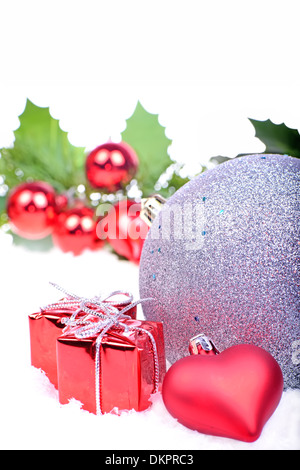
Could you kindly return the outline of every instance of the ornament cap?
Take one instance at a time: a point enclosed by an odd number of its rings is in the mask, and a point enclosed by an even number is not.
[[[204,334],[200,333],[190,339],[189,344],[189,351],[191,355],[215,355],[219,354],[219,352],[212,341]]]
[[[166,199],[159,195],[158,193],[147,198],[143,198],[141,201],[141,208],[140,217],[151,227],[152,224],[155,218],[160,211],[162,207],[165,203]]]

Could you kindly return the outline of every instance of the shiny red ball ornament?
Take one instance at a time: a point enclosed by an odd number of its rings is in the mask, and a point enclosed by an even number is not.
[[[112,192],[119,189],[133,178],[138,168],[138,158],[134,150],[126,142],[117,143],[109,142],[95,148],[87,157],[86,162],[86,175],[89,182],[93,188],[101,189],[105,189]]]
[[[64,252],[71,252],[75,255],[79,255],[86,249],[94,250],[101,247],[105,243],[97,238],[96,231],[96,226],[97,222],[93,209],[80,204],[79,204],[74,207],[63,210],[58,214],[53,230],[52,237],[54,245],[60,248]]]
[[[219,354],[203,354],[193,355],[180,359],[171,366],[166,375],[163,383],[162,394],[165,405],[171,415],[188,428],[207,434],[226,437],[249,442],[255,441],[260,435],[264,425],[276,409],[281,397],[283,389],[283,378],[281,370],[275,359],[265,350],[257,346],[246,344],[241,344],[229,348]]]
[[[97,233],[99,238],[106,239],[118,254],[137,264],[139,264],[142,248],[149,229],[148,225],[140,218],[141,204],[136,202],[124,199],[113,206],[106,217],[102,219],[98,227]]]
[[[9,219],[11,228],[14,233],[24,238],[32,240],[42,239],[51,233],[56,217],[56,195],[52,186],[47,183],[40,181],[23,183],[14,188],[9,195],[7,203],[7,212]]]

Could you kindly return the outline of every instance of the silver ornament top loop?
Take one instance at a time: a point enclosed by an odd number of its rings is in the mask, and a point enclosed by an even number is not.
[[[150,228],[154,220],[160,211],[162,207],[165,203],[166,201],[167,200],[158,194],[153,195],[148,198],[145,198],[141,200],[141,209],[140,216],[147,224]]]

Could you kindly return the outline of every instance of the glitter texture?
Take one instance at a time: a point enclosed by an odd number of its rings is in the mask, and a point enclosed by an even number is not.
[[[299,213],[300,207],[300,160],[287,156],[266,154],[245,156],[224,163],[198,176],[178,190],[166,203],[153,223],[144,244],[140,264],[140,298],[152,297],[156,300],[143,306],[144,315],[148,320],[163,321],[167,358],[171,363],[188,354],[188,341],[196,334],[202,332],[212,339],[220,352],[234,344],[248,343],[260,346],[269,351],[281,365],[286,388],[300,388],[300,324],[299,267],[300,237]]]

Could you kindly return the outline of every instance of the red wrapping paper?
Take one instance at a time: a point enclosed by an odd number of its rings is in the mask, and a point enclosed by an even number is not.
[[[31,362],[32,366],[42,369],[46,374],[52,384],[58,389],[57,363],[56,344],[57,338],[62,334],[62,330],[66,325],[62,322],[62,318],[70,318],[75,309],[65,308],[60,310],[44,310],[40,312],[29,315],[30,342],[31,354]],[[136,306],[125,313],[132,318],[136,318]],[[115,305],[120,311],[124,307],[124,304],[119,306]],[[78,314],[77,318],[86,315],[84,312]]]
[[[144,410],[150,406],[149,399],[154,390],[154,354],[152,345],[147,333],[133,330],[126,332],[121,328],[112,327],[105,335],[102,341],[100,349],[100,401],[102,413],[111,412],[115,407],[119,410],[127,410],[134,409],[138,411]],[[78,339],[73,334],[59,337],[57,341],[58,385],[60,403],[65,404],[72,398],[79,400],[83,405],[83,409],[96,414],[95,357],[96,350],[95,345],[97,335],[90,338]],[[163,323],[156,322],[133,320],[121,320],[129,326],[141,328],[150,332],[155,340],[159,366],[158,389],[160,389],[165,372],[165,358],[163,334]]]

